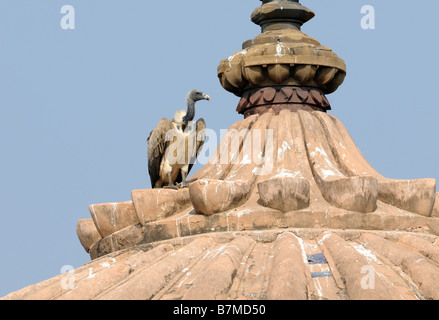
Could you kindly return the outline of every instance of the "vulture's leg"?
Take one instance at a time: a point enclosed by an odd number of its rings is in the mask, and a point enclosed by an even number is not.
[[[175,185],[172,179],[172,172],[170,172],[169,171],[168,176],[169,185],[164,187],[166,189],[171,189],[178,190],[178,186]]]
[[[173,186],[174,184],[172,178],[172,172],[170,172],[172,171],[168,172],[168,184],[169,186]]]
[[[165,161],[164,166],[165,174],[166,174],[168,178],[167,181],[167,185],[166,185],[162,188],[167,189],[177,189],[177,187],[174,182],[172,178],[172,168],[169,164],[168,161]]]
[[[189,186],[189,185],[186,180],[188,172],[188,166],[184,166],[181,170],[182,181],[179,185],[179,187],[184,188]]]

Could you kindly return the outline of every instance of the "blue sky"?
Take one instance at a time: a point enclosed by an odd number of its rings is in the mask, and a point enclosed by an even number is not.
[[[75,233],[77,219],[89,218],[88,204],[130,200],[130,190],[150,188],[146,157],[146,137],[162,117],[171,118],[175,110],[184,108],[184,97],[190,89],[197,88],[212,96],[212,103],[199,104],[196,115],[205,119],[209,128],[219,132],[242,118],[235,111],[239,99],[221,88],[216,73],[219,62],[240,49],[243,42],[256,36],[261,30],[249,20],[252,10],[261,4],[258,0],[186,1],[160,1],[2,0],[0,4],[0,197],[1,201],[0,248],[0,296],[58,275],[63,265],[81,266],[89,260]],[[315,12],[317,16],[303,27],[303,31],[333,49],[347,64],[348,76],[337,92],[328,96],[333,108],[331,113],[343,122],[368,161],[384,176],[401,179],[439,178],[437,164],[439,159],[438,136],[439,103],[436,95],[439,90],[437,54],[437,41],[439,1],[429,0],[411,1],[339,0],[329,1],[301,0],[303,4]],[[61,9],[65,4],[75,7],[76,30],[64,30],[60,27]],[[360,25],[363,5],[373,5],[376,11],[376,30],[363,30]]]

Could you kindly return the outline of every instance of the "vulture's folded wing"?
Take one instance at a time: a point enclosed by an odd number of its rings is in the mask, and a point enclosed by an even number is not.
[[[151,181],[151,187],[154,188],[156,182],[160,177],[160,168],[161,162],[165,154],[166,149],[169,145],[169,141],[167,141],[166,136],[169,131],[173,129],[171,122],[167,118],[162,118],[155,128],[150,134],[148,141],[147,155],[148,159],[148,169]]]
[[[203,118],[200,118],[196,123],[196,152],[193,157],[190,161],[188,171],[188,175],[191,170],[195,162],[198,157],[205,142],[206,134],[205,130],[206,128],[206,124]]]

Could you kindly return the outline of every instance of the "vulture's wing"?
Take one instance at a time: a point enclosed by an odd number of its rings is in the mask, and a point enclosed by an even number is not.
[[[189,167],[188,170],[188,176],[204,144],[206,136],[205,130],[206,128],[206,124],[203,118],[200,118],[196,123],[196,152],[194,156],[190,161]]]
[[[148,169],[151,181],[151,187],[154,188],[157,180],[159,180],[160,174],[160,165],[163,158],[165,154],[166,149],[169,145],[169,141],[167,141],[166,136],[169,130],[173,128],[171,123],[167,118],[162,118],[155,128],[150,134],[149,138],[147,139],[148,143],[147,151],[148,163]]]

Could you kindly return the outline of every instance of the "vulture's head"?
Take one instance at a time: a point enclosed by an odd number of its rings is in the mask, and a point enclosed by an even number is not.
[[[175,116],[174,118],[174,122],[186,124],[193,120],[195,116],[195,103],[198,101],[202,100],[206,100],[210,101],[210,96],[198,90],[194,89],[189,92],[186,97],[187,110],[186,112],[182,111],[178,111]]]
[[[210,96],[198,90],[194,89],[195,90],[191,90],[187,95],[187,100],[190,101],[196,102],[202,100],[206,100],[210,101]]]

